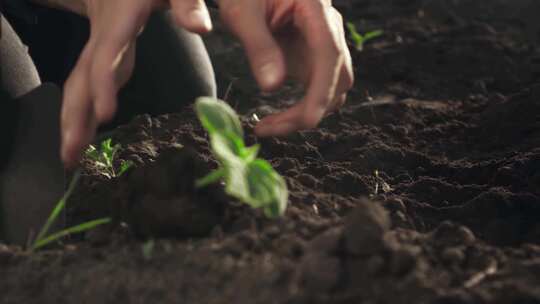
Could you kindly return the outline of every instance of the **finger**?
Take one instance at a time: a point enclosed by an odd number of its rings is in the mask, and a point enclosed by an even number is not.
[[[83,149],[89,142],[93,136],[96,126],[89,88],[87,84],[89,77],[89,68],[87,62],[84,57],[88,50],[84,51],[77,65],[66,82],[64,90],[61,118],[62,141],[61,148],[61,157],[66,167],[71,168],[76,167]]]
[[[125,62],[125,56],[129,55],[135,40],[143,25],[148,18],[150,12],[148,11],[139,9],[130,14],[125,14],[126,18],[115,20],[115,28],[100,29],[91,43],[95,45],[90,72],[91,97],[94,101],[95,116],[99,124],[109,121],[113,118],[117,108],[116,95],[120,86],[130,77],[122,74],[131,74],[133,67],[133,62],[134,58],[129,58],[130,62]],[[128,68],[122,67],[125,63]]]
[[[264,90],[269,91],[278,88],[283,82],[286,76],[286,70],[284,57],[281,50],[272,35],[267,22],[265,9],[261,1],[246,0],[248,1],[235,0],[237,1],[222,1],[220,10],[222,18],[225,23],[233,33],[242,43],[248,57],[252,71],[260,87]]]
[[[328,108],[326,114],[329,114],[338,110],[345,104],[346,100],[347,94],[343,93],[344,94],[339,95],[335,98],[334,99]]]
[[[343,61],[340,42],[333,30],[328,8],[324,3],[317,1],[296,1],[295,24],[303,35],[310,50],[312,69],[306,94],[300,105],[295,106],[284,112],[277,115],[271,119],[261,121],[255,131],[259,136],[282,135],[297,130],[313,128],[318,124],[327,111],[330,104],[334,99]]]
[[[346,41],[345,34],[343,19],[340,13],[334,8],[332,8],[332,13],[336,22],[332,23],[336,25],[337,35],[339,39],[339,42],[344,59],[340,77],[338,83],[336,90],[336,94],[339,95],[348,91],[353,87],[354,83],[354,74],[351,54]]]
[[[171,8],[175,20],[178,26],[182,27],[189,31],[202,34],[212,31],[212,25],[211,18],[205,3],[203,0],[171,0]]]
[[[270,115],[264,118],[256,124],[255,131],[256,135],[261,137],[272,136],[283,136],[295,131],[298,130],[298,124],[294,121],[295,117],[302,116],[305,110],[305,103],[297,103],[286,111],[284,112]]]

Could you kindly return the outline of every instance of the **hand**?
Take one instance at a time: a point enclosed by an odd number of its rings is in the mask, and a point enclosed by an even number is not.
[[[205,33],[211,30],[212,26],[209,14],[203,0],[84,0],[87,15],[91,25],[91,32],[90,37],[75,67],[65,85],[61,118],[62,138],[61,155],[66,167],[74,167],[78,162],[82,152],[94,137],[97,127],[113,118],[117,107],[117,92],[129,79],[134,68],[136,38],[143,29],[152,11],[165,8],[171,7],[177,24],[192,32]]]
[[[247,53],[252,70],[262,90],[273,90],[279,87],[287,76],[291,76],[306,86],[306,93],[302,100],[286,111],[266,117],[257,124],[255,131],[258,136],[284,135],[294,131],[316,127],[324,115],[339,108],[345,101],[347,91],[351,89],[354,80],[351,57],[345,40],[342,17],[336,9],[332,7],[331,0],[220,0],[220,10],[223,21],[242,43]]]

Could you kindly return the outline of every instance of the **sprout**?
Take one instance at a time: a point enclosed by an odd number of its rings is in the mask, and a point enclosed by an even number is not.
[[[260,148],[259,144],[246,148],[243,138],[244,134],[238,115],[226,102],[216,99],[207,97],[201,97],[196,102],[195,107],[199,120],[210,136],[210,145],[214,155],[221,166],[206,176],[196,181],[196,187],[200,188],[219,181],[223,179],[225,183],[225,191],[230,195],[249,205],[254,208],[262,208],[268,217],[277,217],[284,213],[288,200],[288,192],[285,180],[272,167],[267,161],[256,157]]]

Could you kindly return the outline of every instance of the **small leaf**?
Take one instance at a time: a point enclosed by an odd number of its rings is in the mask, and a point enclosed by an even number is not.
[[[134,166],[134,162],[130,160],[125,161],[125,160],[121,162],[120,168],[118,173],[117,176],[121,176],[122,175],[126,172],[132,167]]]
[[[363,35],[359,33],[356,29],[355,25],[351,22],[347,22],[346,25],[349,32],[349,35],[352,40],[357,51],[362,51],[366,42],[381,36],[385,33],[381,30],[376,30],[369,32],[368,32]]]
[[[369,32],[364,35],[364,43],[375,38],[382,36],[384,33],[384,31],[380,30],[377,30]]]
[[[249,183],[250,197],[252,204],[263,207],[267,216],[274,217],[282,215],[285,210],[288,199],[288,192],[286,184],[284,180],[272,167],[267,161],[261,159],[257,159],[248,165],[247,174],[247,178]]]
[[[201,97],[196,100],[195,107],[199,119],[206,130],[211,134],[217,132],[223,133],[230,132],[234,134],[239,138],[243,138],[243,132],[240,120],[233,109],[225,102],[220,100],[207,97]]]
[[[209,185],[217,182],[222,179],[225,175],[226,171],[222,168],[221,168],[211,172],[205,176],[196,180],[195,185],[196,188],[202,188]]]
[[[349,32],[350,36],[354,43],[357,50],[362,50],[364,42],[364,37],[357,32],[356,27],[352,22],[347,22],[346,25]]]
[[[109,138],[103,141],[102,140],[101,146],[101,150],[105,152],[111,151],[112,150],[111,146],[112,140],[113,139]]]
[[[204,128],[209,132],[210,144],[213,153],[221,165],[220,169],[196,181],[196,187],[202,187],[223,177],[225,184],[225,191],[230,195],[240,200],[254,208],[262,208],[265,214],[270,217],[276,217],[284,213],[288,199],[288,194],[286,182],[272,167],[267,161],[256,158],[261,146],[246,147],[243,138],[243,133],[240,121],[234,110],[222,101],[204,97],[198,99],[196,103],[196,109],[198,117]]]
[[[260,149],[260,145],[258,144],[244,149],[244,151],[242,157],[244,159],[248,162],[250,162],[256,159]]]

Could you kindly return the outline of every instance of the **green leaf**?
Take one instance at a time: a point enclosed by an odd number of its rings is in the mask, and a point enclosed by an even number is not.
[[[233,134],[214,133],[210,135],[210,144],[213,151],[215,155],[221,163],[222,162],[227,161],[231,159],[242,159],[241,153],[244,148],[242,141]]]
[[[220,164],[221,168],[196,181],[196,187],[200,188],[218,180],[223,177],[225,184],[225,191],[230,195],[255,208],[262,208],[267,217],[276,217],[284,213],[288,199],[288,194],[286,182],[272,167],[267,161],[257,158],[260,146],[246,147],[243,138],[243,131],[237,114],[225,102],[205,97],[196,100],[196,110],[200,121],[209,134],[212,151]]]
[[[102,219],[94,220],[75,226],[60,231],[42,239],[38,239],[32,246],[32,250],[36,250],[41,248],[45,246],[66,236],[73,234],[80,233],[91,230],[101,225],[111,222],[111,218],[104,218]]]
[[[243,132],[240,120],[233,109],[225,102],[220,100],[208,97],[199,97],[196,102],[195,107],[197,115],[203,126],[211,135],[216,132],[223,133],[231,132],[237,137],[241,139],[243,138]]]
[[[346,25],[349,32],[350,36],[354,43],[357,50],[361,50],[363,48],[364,40],[363,36],[359,34],[357,30],[356,31],[356,26],[351,22],[347,22]]]
[[[245,161],[250,162],[256,159],[260,149],[260,145],[258,144],[244,149],[242,156],[242,157]]]
[[[120,168],[118,172],[117,176],[121,176],[122,175],[126,172],[132,167],[134,166],[134,162],[130,160],[125,161],[125,160],[121,162]]]
[[[364,43],[375,38],[382,36],[384,33],[384,31],[380,30],[377,30],[369,32],[364,35]]]
[[[223,168],[221,168],[211,172],[205,176],[196,180],[195,185],[196,188],[202,188],[214,183],[218,182],[220,180],[224,177],[226,172]]]
[[[250,197],[250,201],[254,204],[264,208],[266,215],[270,217],[276,217],[282,215],[285,210],[288,199],[288,192],[286,184],[284,180],[272,167],[267,161],[261,159],[257,159],[248,165],[247,173],[247,177],[249,185]]]
[[[376,30],[369,32],[368,32],[363,35],[359,33],[356,29],[356,27],[352,22],[348,22],[347,21],[346,26],[349,32],[349,35],[353,42],[355,46],[356,50],[361,51],[363,50],[365,43],[371,40],[381,36],[385,33],[381,30]]]

